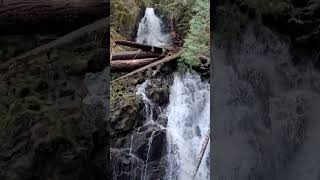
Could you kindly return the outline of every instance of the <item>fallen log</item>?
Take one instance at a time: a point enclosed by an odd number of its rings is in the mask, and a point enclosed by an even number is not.
[[[112,54],[112,61],[115,60],[129,60],[137,59],[152,58],[158,57],[162,54],[150,52],[133,51],[127,51],[125,52],[116,52]]]
[[[146,58],[148,59],[144,59],[128,60],[118,60],[112,61],[110,62],[111,70],[111,71],[124,72],[131,71],[147,65],[158,60],[158,58]]]
[[[112,83],[128,77],[142,71],[146,70],[146,69],[154,67],[160,64],[172,61],[177,59],[180,55],[178,52],[177,54],[175,54],[171,56],[169,56],[157,61],[142,67],[127,74],[116,79],[110,82]]]
[[[152,46],[150,45],[142,44],[130,41],[122,40],[118,40],[114,42],[118,45],[120,45],[127,46],[133,48],[141,49],[143,51],[158,53],[163,53],[163,48],[159,47]]]
[[[198,157],[198,161],[197,162],[195,171],[193,173],[193,180],[195,180],[197,173],[203,158],[204,154],[209,142],[210,138],[210,130],[208,130],[207,134],[201,149],[200,153]]]
[[[76,30],[51,42],[47,44],[38,47],[11,59],[0,65],[0,71],[4,71],[13,68],[22,63],[23,63],[29,59],[42,53],[45,53],[55,48],[61,47],[66,45],[71,42],[89,33],[91,33],[100,30],[104,30],[108,28],[109,24],[109,17],[108,17],[97,21],[93,23]]]
[[[0,23],[1,35],[7,34],[46,33],[66,33],[107,16],[107,14],[110,2],[106,0],[37,0],[0,0]]]

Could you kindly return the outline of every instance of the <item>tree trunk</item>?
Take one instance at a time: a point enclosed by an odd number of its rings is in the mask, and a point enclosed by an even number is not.
[[[111,71],[124,72],[131,71],[147,65],[158,60],[158,58],[148,58],[146,59],[127,60],[115,60],[110,62],[111,70]]]
[[[0,0],[0,23],[1,35],[8,34],[45,33],[66,33],[97,20],[108,16],[107,14],[109,7],[109,0]]]
[[[151,45],[142,44],[130,41],[123,40],[119,40],[114,42],[118,45],[120,45],[127,46],[133,48],[141,49],[143,51],[158,53],[160,53],[160,55],[163,51],[164,50],[160,47],[151,46]]]
[[[128,51],[124,52],[116,52],[113,54],[112,55],[112,60],[130,60],[137,59],[152,58],[159,57],[161,54],[150,52],[133,51]]]

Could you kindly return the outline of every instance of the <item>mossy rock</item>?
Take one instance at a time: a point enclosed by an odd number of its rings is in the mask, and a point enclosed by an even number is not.
[[[170,85],[165,82],[157,82],[153,81],[149,87],[146,89],[148,89],[148,93],[147,94],[150,99],[154,102],[160,106],[164,106],[168,104],[169,103]]]

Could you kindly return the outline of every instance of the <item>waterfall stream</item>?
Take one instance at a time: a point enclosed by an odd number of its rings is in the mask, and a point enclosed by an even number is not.
[[[147,125],[149,123],[154,123],[153,116],[153,109],[151,109],[155,106],[154,105],[151,101],[147,96],[145,93],[146,89],[147,86],[149,81],[147,80],[139,86],[138,87],[137,92],[136,94],[142,97],[145,107],[145,111],[146,121]]]
[[[158,17],[156,16],[153,8],[146,8],[145,14],[143,18],[141,20],[139,24],[136,41],[140,43],[157,46],[161,47],[170,44],[170,38],[169,34],[166,34],[161,31],[162,20]]]
[[[161,179],[170,180],[191,180],[197,164],[200,151],[209,129],[210,118],[210,96],[209,83],[202,81],[199,75],[195,73],[187,73],[183,75],[176,73],[174,76],[174,82],[170,89],[170,103],[165,111],[168,121],[166,128],[155,122],[154,109],[159,108],[148,98],[146,93],[149,79],[137,86],[137,95],[140,96],[144,104],[145,116],[145,126],[150,125],[154,125],[166,130],[166,147],[167,155],[166,170]],[[170,43],[169,36],[161,31],[161,26],[162,22],[160,18],[156,16],[153,8],[146,8],[146,12],[139,25],[136,42],[158,46],[164,46]],[[206,180],[210,179],[209,166],[209,148],[207,148],[199,168],[196,178],[198,180]],[[152,131],[151,136],[148,137],[147,142],[146,159],[144,163],[144,169],[140,180],[147,180],[151,179],[148,173],[149,154],[153,148],[152,147],[156,131]],[[133,135],[131,135],[130,154],[132,149]]]
[[[169,164],[169,168],[167,170],[167,180],[191,180],[196,167],[196,163],[198,160],[198,155],[207,132],[209,128],[210,120],[210,93],[209,84],[205,82],[202,82],[200,76],[196,74],[188,73],[184,75],[174,74],[174,83],[170,90],[170,102],[167,111],[168,120],[167,131]],[[206,180],[210,179],[209,166],[209,148],[207,148],[201,164],[197,174],[196,179],[202,180]]]

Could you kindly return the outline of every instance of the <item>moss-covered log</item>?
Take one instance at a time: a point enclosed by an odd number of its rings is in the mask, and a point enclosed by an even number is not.
[[[50,32],[57,33],[65,33],[85,25],[102,18],[107,17],[107,14],[109,6],[109,1],[105,0],[66,0],[62,1],[52,0],[7,0],[3,1],[0,1],[0,23],[1,35],[6,34],[24,34],[29,32],[32,33],[46,33]]]
[[[110,66],[111,64],[111,71],[115,71],[120,72],[118,71],[125,72],[126,72],[134,70],[147,65],[158,60],[158,58],[148,58],[144,59],[128,60],[119,60],[111,61]]]

